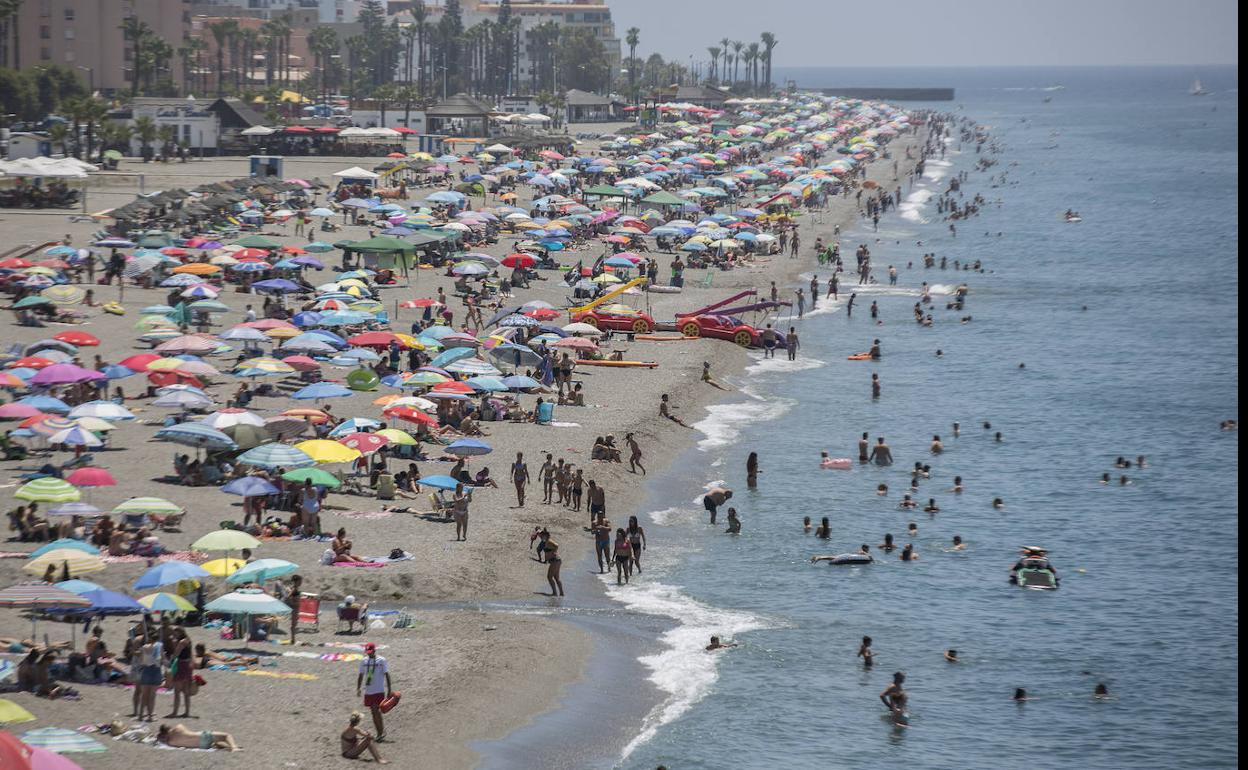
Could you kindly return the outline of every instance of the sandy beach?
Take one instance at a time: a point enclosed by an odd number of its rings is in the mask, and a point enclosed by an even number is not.
[[[591,636],[565,622],[542,616],[448,608],[420,609],[413,628],[368,630],[364,635],[336,634],[333,604],[347,596],[394,608],[509,600],[558,608],[528,545],[534,526],[547,527],[561,546],[567,592],[595,589],[586,514],[542,503],[540,486],[531,487],[525,507],[519,508],[505,472],[518,451],[534,473],[547,452],[574,462],[606,489],[607,516],[618,525],[637,512],[645,494],[645,477],[628,472],[627,465],[590,462],[595,436],[636,434],[649,473],[660,472],[700,434],[658,416],[659,396],[668,393],[685,423],[697,421],[707,406],[730,395],[751,355],[729,341],[611,342],[627,359],[657,362],[655,369],[579,368],[575,377],[584,383],[586,407],[558,406],[554,425],[484,423],[492,454],[471,460],[471,470],[489,467],[501,488],[476,491],[467,542],[455,542],[453,525],[383,509],[373,497],[332,493],[321,519],[326,532],[345,526],[358,554],[381,557],[400,547],[416,558],[370,570],[319,565],[324,542],[266,541],[255,556],[298,562],[305,589],[322,597],[320,632],[299,634],[301,645],[251,644],[266,662],[251,674],[211,670],[193,705],[189,728],[230,731],[245,750],[239,754],[187,751],[168,756],[148,746],[104,738],[108,752],[78,756],[82,767],[112,769],[144,764],[237,768],[255,765],[257,752],[282,767],[317,767],[338,761],[338,737],[349,713],[360,708],[354,692],[357,662],[319,659],[344,644],[377,643],[388,660],[403,703],[386,717],[393,743],[382,744],[382,753],[400,767],[470,768],[479,760],[470,743],[501,738],[557,704],[565,687],[582,676],[591,652]],[[164,547],[180,552],[222,520],[242,518],[239,500],[213,487],[182,487],[171,481],[174,455],[185,448],[149,440],[168,410],[149,406],[136,379],[120,381],[137,421],[120,423],[94,462],[117,477],[117,486],[93,490],[84,499],[106,509],[134,495],[170,498],[188,510],[180,531],[160,534]],[[791,298],[797,273],[811,268],[813,243],[858,216],[853,196],[833,198],[826,209],[801,217],[802,253],[759,258],[751,267],[715,273],[710,286],[702,286],[703,271],[691,271],[681,294],[646,294],[637,299],[659,320],[752,287],[764,295],[772,280]],[[92,178],[88,208],[94,211],[123,204],[136,194],[246,175],[246,158],[223,158],[164,165],[124,161],[120,172]],[[102,346],[83,351],[113,362],[146,348],[135,341],[135,308],[163,302],[168,290],[130,287],[124,289],[125,317],[95,311],[81,327],[22,328],[6,313],[5,345],[33,342],[67,328],[81,328],[101,338]],[[119,686],[81,686],[79,701],[46,701],[25,693],[6,695],[39,717],[21,728],[96,724],[130,712],[130,693]],[[71,236],[75,245],[88,243],[100,225],[56,213],[0,211],[0,236],[6,245],[39,244]],[[384,305],[452,290],[451,279],[429,269],[380,293]],[[289,158],[285,176],[322,179],[359,158]],[[148,565],[137,558],[88,577],[109,588],[125,592]],[[909,169],[883,160],[869,164],[867,177],[887,190],[902,184]],[[516,295],[519,302],[540,298],[562,308],[568,295],[563,284],[547,279]],[[336,415],[375,415],[375,391],[333,401]],[[233,311],[215,318],[218,331],[242,321],[243,305],[255,299],[228,288],[220,297]],[[42,458],[0,464],[0,484],[12,494],[20,474],[38,468]],[[16,611],[0,609],[0,637],[29,634],[30,623]],[[31,578],[21,571],[24,558],[0,558],[0,587]],[[120,649],[129,617],[104,620],[105,638],[111,648]],[[219,640],[213,630],[194,628],[191,637],[217,649],[240,650],[243,643]],[[248,408],[269,417],[292,405],[287,399],[258,397]],[[54,641],[71,638],[69,625],[44,622],[37,629]],[[903,165],[906,148],[920,144],[914,135],[901,135],[888,148]],[[207,389],[224,401],[237,382],[224,374]],[[98,303],[120,299],[118,286],[94,286]],[[561,257],[563,263],[599,255],[597,243]],[[402,310],[391,327],[404,331],[421,311]],[[704,361],[728,392],[699,381]],[[331,240],[367,238],[363,227],[346,227]],[[265,229],[272,236],[293,239],[293,223]],[[39,544],[11,542],[0,546],[5,552],[28,552]],[[445,473],[445,465],[422,461],[422,474]],[[502,257],[514,239],[504,237],[489,253]],[[158,696],[157,716],[168,712],[171,694]],[[335,270],[309,274],[312,284],[329,281]],[[569,129],[608,132],[612,126],[596,124]],[[397,502],[427,511],[426,499]],[[326,369],[326,379],[341,379],[347,370]],[[453,299],[458,324],[465,309]]]

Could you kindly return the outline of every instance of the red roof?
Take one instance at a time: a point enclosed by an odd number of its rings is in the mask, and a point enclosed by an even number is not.
[[[303,126],[289,126],[284,129],[284,132],[289,133],[312,133],[312,130],[310,128]]]

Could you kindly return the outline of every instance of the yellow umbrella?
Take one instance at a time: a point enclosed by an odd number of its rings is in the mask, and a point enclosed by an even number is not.
[[[603,284],[608,283],[620,283],[621,279],[609,273],[604,273],[592,279],[592,282]]]
[[[391,444],[398,445],[414,445],[418,443],[415,438],[408,433],[404,431],[392,428],[387,428],[376,431],[376,435],[387,438]]]
[[[264,331],[264,334],[272,338],[283,339],[292,338],[302,333],[299,329],[288,327],[280,327]]]
[[[34,721],[36,717],[20,705],[5,699],[0,699],[0,724],[24,723],[25,722]]]
[[[146,607],[155,611],[179,611],[188,612],[196,610],[195,606],[184,598],[175,594],[164,592],[158,592],[138,598],[137,602]],[[202,566],[207,567],[207,563]]]
[[[319,464],[350,462],[361,456],[360,451],[348,447],[336,441],[321,439],[313,439],[304,441],[294,445],[298,449],[310,456]]]
[[[427,347],[412,335],[394,332],[396,338],[410,349],[424,350]]]
[[[258,357],[246,360],[237,365],[235,369],[258,369],[267,372],[277,374],[288,374],[296,372],[294,368],[282,360],[270,357]]]
[[[375,405],[380,405],[385,406],[401,397],[399,394],[390,394],[379,397],[372,402]]]
[[[186,274],[203,276],[221,272],[221,268],[214,265],[203,263],[190,263],[172,269],[170,272],[177,274]]]
[[[181,359],[175,358],[162,358],[151,362],[146,367],[147,370],[152,371],[173,370],[178,368],[186,362]]]
[[[47,552],[33,559],[23,566],[23,571],[31,574],[42,575],[49,565],[55,566],[58,571],[67,563],[71,577],[75,577],[104,570],[106,566],[98,556],[73,548],[59,548]]]
[[[82,302],[85,298],[85,291],[79,287],[68,285],[55,285],[44,289],[39,293],[57,305],[73,305]],[[27,273],[34,274],[36,270],[47,270],[47,268],[31,268]],[[55,275],[55,271],[49,271],[45,273],[36,273],[46,275]]]
[[[221,558],[205,562],[200,566],[212,575],[216,577],[226,577],[241,568],[246,563],[243,559],[225,558]]]
[[[419,160],[432,161],[433,157],[430,153],[422,151],[418,151],[409,154],[411,158]]]
[[[95,417],[88,416],[84,417],[76,418],[75,422],[82,428],[91,432],[105,432],[115,430],[117,426],[105,420]]]

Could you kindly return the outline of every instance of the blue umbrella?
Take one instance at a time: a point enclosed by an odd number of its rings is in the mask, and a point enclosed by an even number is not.
[[[159,563],[149,569],[133,584],[132,589],[137,591],[148,588],[153,588],[175,583],[185,579],[200,579],[212,576],[200,566],[188,562],[176,561],[168,561]]]
[[[337,349],[346,349],[350,346],[343,337],[333,332],[323,329],[312,329],[305,334],[323,339],[329,342]]]
[[[302,291],[303,287],[290,280],[281,278],[276,278],[257,282],[251,285],[257,290],[263,292],[286,293],[292,293]]]
[[[35,558],[49,551],[64,548],[79,550],[89,554],[96,555],[99,553],[99,549],[83,541],[66,538],[62,538],[46,544],[37,549],[29,554],[29,558]]]
[[[55,584],[57,587],[80,595],[89,591],[94,591],[102,589],[104,587],[89,581],[78,579],[70,579],[72,580],[62,581]]]
[[[289,445],[277,443],[270,443],[258,446],[245,452],[238,456],[238,462],[255,467],[270,469],[282,468],[293,469],[315,466],[315,461],[303,451]]]
[[[322,317],[318,325],[323,326],[339,326],[364,324],[376,320],[372,314],[358,311],[338,311]]]
[[[462,483],[449,476],[443,475],[432,475],[434,476],[423,477],[416,480],[419,485],[431,487],[450,491],[454,491],[458,485]]]
[[[475,356],[475,350],[470,347],[461,347],[459,348],[451,348],[441,353],[430,362],[430,366],[441,368],[460,360]]]
[[[233,584],[243,584],[251,582],[260,583],[292,573],[299,569],[298,565],[291,562],[279,559],[267,558],[269,559],[259,559],[249,563],[229,575],[226,582]]]
[[[499,392],[508,390],[508,387],[499,377],[483,375],[470,378],[465,382],[478,392]]]
[[[270,482],[262,478],[254,476],[245,476],[236,479],[224,485],[220,490],[224,493],[247,497],[277,494],[280,490]]]
[[[501,327],[536,327],[540,325],[540,321],[532,317],[519,314],[512,314],[498,321],[497,325]]]
[[[137,373],[127,367],[115,364],[105,366],[101,371],[109,380],[120,379],[132,376]]]
[[[291,320],[294,324],[302,328],[303,327],[313,326],[321,320],[322,314],[315,311],[304,311],[294,314]]]
[[[534,378],[523,375],[512,375],[502,379],[503,384],[513,390],[520,390],[533,389],[542,387],[541,383]]]
[[[622,257],[615,256],[609,258],[604,261],[604,265],[615,268],[633,269],[637,266],[629,259]]]
[[[350,396],[354,393],[348,388],[329,382],[319,382],[307,386],[291,394],[291,398],[302,400],[317,400]]]
[[[457,440],[446,447],[445,452],[459,456],[473,456],[484,455],[492,452],[492,447],[485,443],[479,440],[471,438],[463,438]]]
[[[283,343],[279,348],[285,353],[296,353],[325,354],[334,352],[335,348],[328,340],[305,333],[292,338]]]
[[[60,614],[103,615],[140,614],[148,610],[132,598],[126,595],[101,588],[79,593],[80,596],[91,601],[91,606],[84,608],[46,608],[44,612]]]
[[[354,417],[342,422],[329,433],[330,438],[350,433],[376,429],[382,427],[384,423],[380,421],[370,418]]]
[[[180,423],[161,430],[155,434],[155,438],[197,448],[233,450],[239,448],[235,441],[224,433],[199,423]]]
[[[70,406],[60,399],[44,395],[31,395],[19,399],[18,403],[27,404],[46,413],[52,413],[67,414],[70,410]]]

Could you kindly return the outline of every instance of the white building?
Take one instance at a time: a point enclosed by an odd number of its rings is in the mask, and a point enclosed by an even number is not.
[[[317,21],[322,24],[335,23],[347,23],[356,21],[361,0],[211,0],[211,5],[235,7],[257,13],[260,18],[269,19],[288,11],[306,11],[314,9],[317,11]]]
[[[160,98],[140,97],[132,100],[128,124],[133,125],[135,119],[144,116],[151,117],[157,126],[173,125],[176,130],[176,141],[186,146],[193,153],[200,150],[215,152],[220,138],[221,129],[219,116],[208,109],[213,100],[209,99],[181,98]],[[131,142],[132,155],[140,155],[142,143],[135,136]],[[152,150],[159,151],[159,139]]]

